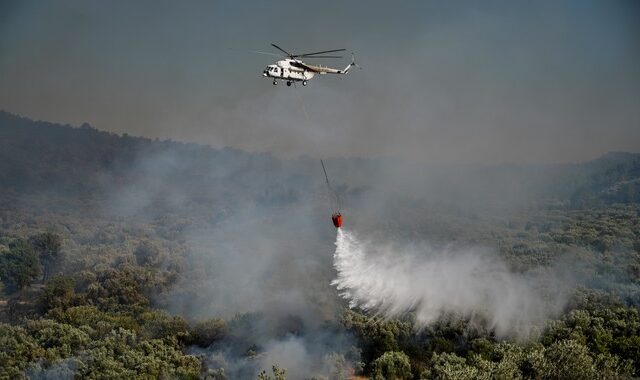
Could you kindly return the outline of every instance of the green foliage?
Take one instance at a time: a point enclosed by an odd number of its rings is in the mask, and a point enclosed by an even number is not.
[[[260,380],[286,380],[286,369],[282,369],[277,366],[278,365],[273,365],[272,368],[273,376],[269,375],[266,370],[262,370],[258,375],[257,379]]]
[[[40,274],[40,266],[37,255],[30,243],[23,239],[16,239],[8,245],[8,251],[0,252],[0,277],[8,291],[20,290],[32,283],[35,278]]]
[[[39,256],[40,261],[43,267],[43,282],[45,282],[50,274],[61,262],[64,256],[61,250],[62,246],[62,240],[61,236],[50,232],[45,232],[32,236],[29,240]]]
[[[0,323],[0,378],[5,379],[11,379],[24,378],[23,370],[27,367],[29,363],[44,355],[44,350],[38,343],[34,337],[30,336],[24,328],[19,326],[12,326],[4,323]]]
[[[141,328],[141,334],[146,337],[154,339],[171,338],[175,338],[179,340],[187,340],[189,336],[189,325],[185,319],[179,316],[172,316],[163,311],[155,310],[150,310],[139,314],[136,319]]]
[[[118,329],[125,329],[138,332],[142,330],[142,328],[133,316],[119,313],[113,313],[100,311],[97,307],[84,305],[72,307],[64,310],[60,309],[53,309],[46,316],[62,323],[66,323],[76,327],[88,328],[88,330],[93,339],[101,339],[108,335],[111,331]]]
[[[428,368],[422,374],[422,378],[429,379],[509,379],[536,378],[549,378],[549,361],[545,354],[545,348],[539,344],[526,347],[510,343],[493,343],[489,352],[485,355],[473,354],[468,358],[461,357],[453,353],[433,353]]]
[[[146,309],[147,300],[140,292],[144,279],[134,278],[135,270],[122,270],[108,271],[95,278],[96,282],[86,286],[86,293],[76,294],[75,289],[84,287],[74,283],[71,277],[56,277],[42,289],[40,300],[50,319],[26,320],[23,329],[12,329],[10,336],[14,338],[5,342],[10,351],[4,355],[4,360],[13,368],[11,374],[17,374],[24,370],[35,376],[56,367],[60,371],[71,371],[84,378],[119,378],[126,377],[149,378],[197,378],[200,371],[200,359],[182,353],[180,340],[186,340],[189,336],[189,325],[182,317],[173,317],[162,311]],[[93,303],[97,305],[72,306],[75,303]],[[73,365],[62,361],[68,358],[73,359]],[[20,350],[21,346],[37,348]]]
[[[134,307],[144,308],[149,305],[149,301],[143,290],[147,275],[144,271],[131,267],[126,266],[118,270],[112,269],[108,269],[99,273],[97,281],[88,287],[86,297],[89,302],[98,306],[104,310],[112,310],[116,311]]]
[[[602,341],[592,339],[604,336],[616,336],[607,322],[598,326],[598,319],[594,322],[587,311],[582,310],[574,312],[567,316],[566,320],[550,322],[547,330],[541,339],[546,346],[540,343],[532,343],[525,345],[505,342],[497,343],[482,337],[472,341],[470,353],[466,358],[449,352],[434,353],[426,367],[421,373],[421,378],[448,379],[486,379],[551,378],[576,379],[600,377],[605,378],[620,378],[631,377],[634,373],[633,363],[635,359],[624,359],[612,353],[614,349],[603,349]],[[609,334],[602,334],[601,325]]]
[[[571,379],[586,379],[595,378],[597,374],[595,363],[590,355],[587,347],[576,340],[569,339],[554,342],[544,352],[549,364],[544,371],[544,377],[550,378]]]
[[[211,319],[197,323],[193,328],[191,332],[191,343],[203,347],[207,347],[226,336],[229,332],[229,328],[226,322],[222,319]]]
[[[40,301],[41,307],[44,312],[54,308],[67,308],[73,304],[75,296],[75,292],[74,288],[75,284],[72,278],[63,276],[56,276],[45,286],[40,296]]]
[[[465,359],[456,355],[457,354],[442,352],[444,353],[434,353],[429,364],[429,369],[425,371],[421,374],[421,378],[429,379],[456,380],[470,380],[479,378],[479,372],[477,368],[471,365],[467,365]]]
[[[154,267],[159,265],[161,261],[160,260],[161,257],[159,248],[149,241],[145,240],[138,245],[134,252],[138,265],[143,266],[150,266]]]
[[[411,379],[412,376],[409,358],[405,353],[396,351],[389,351],[377,358],[372,364],[372,378],[376,380],[398,380]]]
[[[411,327],[410,323],[397,320],[387,320],[376,317],[370,317],[350,310],[344,313],[342,322],[347,331],[353,332],[360,342],[360,346],[362,350],[362,358],[367,364],[389,351],[399,351],[399,347],[398,340],[405,340],[411,333]]]
[[[164,338],[144,338],[154,332],[158,332],[156,328],[143,329],[143,336],[117,325],[127,325],[115,316],[103,314],[97,310],[78,307],[59,312],[68,317],[66,323],[47,319],[27,320],[22,328],[0,324],[0,362],[4,371],[0,373],[0,379],[6,375],[10,377],[19,376],[31,364],[30,373],[38,373],[63,359],[74,357],[76,374],[85,378],[120,378],[124,377],[147,378],[173,378],[196,379],[200,372],[200,362],[198,358],[183,354],[176,337],[186,333],[186,324],[177,332],[170,327],[163,331]],[[150,317],[140,318],[148,321]]]
[[[154,339],[150,340],[140,340],[135,333],[124,329],[118,329],[111,332],[105,339],[93,342],[82,352],[83,364],[79,371],[79,375],[88,379],[119,378],[131,377],[142,378],[168,378],[197,379],[200,372],[200,362],[196,357],[183,354],[171,340]]]
[[[550,346],[555,342],[563,340],[568,340],[581,343],[591,352],[594,359],[601,358],[603,365],[608,365],[612,360],[620,363],[612,369],[624,371],[628,363],[634,363],[634,374],[640,374],[640,322],[640,311],[636,308],[612,307],[603,307],[592,303],[587,310],[573,310],[560,320],[550,322],[541,339],[542,344]]]
[[[37,344],[44,349],[44,353],[40,357],[51,361],[62,358],[66,358],[70,356],[75,352],[86,346],[91,342],[91,338],[88,333],[86,328],[78,328],[51,320],[43,319],[37,320],[29,320],[24,326],[27,333],[36,340]]]

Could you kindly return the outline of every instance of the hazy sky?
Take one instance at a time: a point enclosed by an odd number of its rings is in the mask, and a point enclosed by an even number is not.
[[[85,121],[100,129],[133,134],[290,155],[335,156],[347,155],[400,156],[420,161],[452,163],[551,162],[583,161],[613,150],[640,151],[640,1],[402,1],[88,1],[0,0],[0,109],[43,120],[79,124]],[[306,87],[273,86],[260,72],[276,57],[252,54],[248,50],[269,50],[272,42],[297,52],[342,48],[353,50],[363,69],[345,76],[317,77]],[[349,62],[346,58],[322,63],[343,67]]]

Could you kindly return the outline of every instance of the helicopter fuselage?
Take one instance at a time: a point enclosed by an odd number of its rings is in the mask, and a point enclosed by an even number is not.
[[[274,78],[274,83],[278,83],[275,80],[280,79],[287,80],[288,82],[301,81],[306,85],[306,81],[311,79],[315,76],[315,72],[306,69],[303,63],[300,61],[288,59],[278,61],[276,64],[269,65],[264,69],[263,74],[264,77],[269,77]]]

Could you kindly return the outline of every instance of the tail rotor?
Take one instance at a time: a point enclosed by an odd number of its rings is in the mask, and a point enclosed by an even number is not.
[[[355,62],[355,57],[353,51],[351,54],[352,60],[350,65],[355,67],[359,69],[362,69],[362,67]]]

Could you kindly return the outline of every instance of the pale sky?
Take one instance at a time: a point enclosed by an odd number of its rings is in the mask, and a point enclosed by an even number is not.
[[[534,163],[586,161],[612,150],[640,152],[640,1],[402,1],[98,1],[0,0],[0,109],[37,119],[78,125],[85,121],[103,130],[249,150],[288,156],[397,156],[423,162],[458,163]],[[316,77],[305,87],[273,86],[260,72],[277,57],[253,54],[249,50],[273,51],[271,42],[296,52],[345,48],[354,52],[362,68],[345,76]],[[343,68],[349,61],[345,58],[320,62]]]

